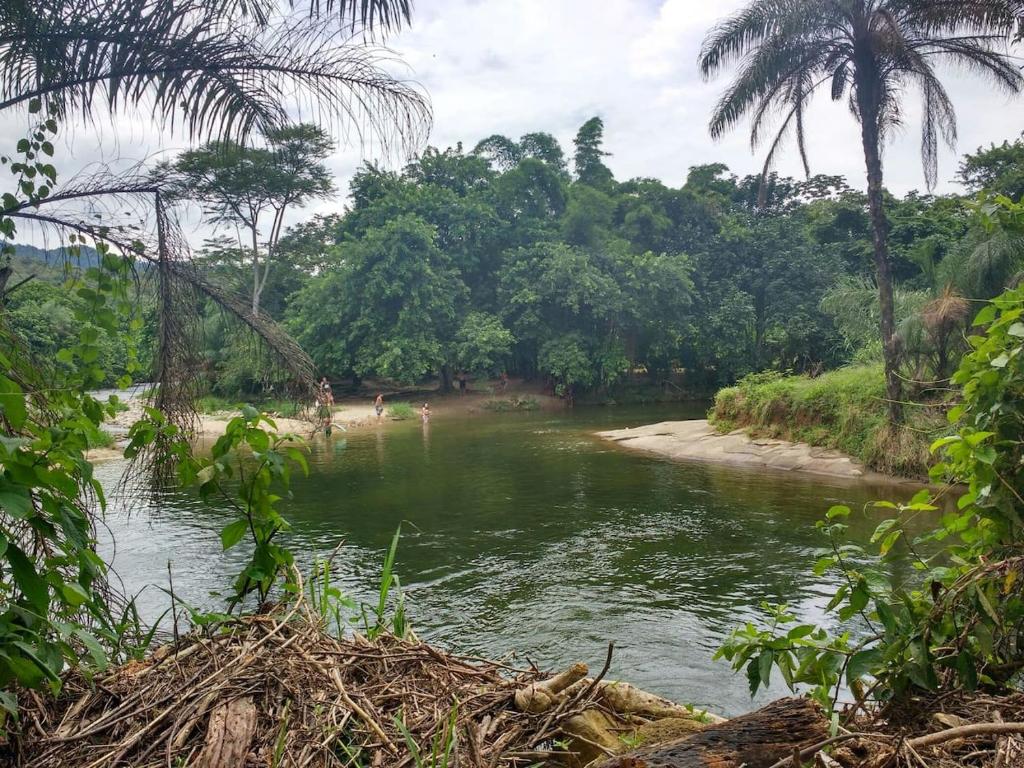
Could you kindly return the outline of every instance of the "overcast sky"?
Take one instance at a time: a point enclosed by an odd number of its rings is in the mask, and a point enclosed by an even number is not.
[[[392,37],[388,44],[408,64],[407,75],[423,86],[431,101],[435,124],[428,143],[444,148],[461,140],[468,151],[482,137],[498,132],[514,138],[531,131],[548,131],[560,139],[568,156],[577,127],[594,114],[604,119],[608,163],[619,180],[637,176],[657,177],[673,187],[682,184],[691,165],[724,161],[737,175],[760,171],[764,153],[752,154],[742,127],[718,143],[711,140],[706,129],[709,113],[728,78],[704,82],[695,68],[700,42],[714,21],[743,4],[737,0],[501,0],[418,0],[411,27]],[[947,80],[960,120],[960,152],[1018,135],[1024,126],[1024,98],[1011,101],[980,82],[951,72]],[[169,154],[183,147],[183,138],[157,134],[144,120],[123,120],[111,126],[79,127],[63,148],[74,158],[58,157],[62,174],[93,161]],[[833,105],[823,93],[808,119],[812,172],[846,175],[854,186],[863,185],[864,173],[857,126],[844,105]],[[907,131],[885,150],[886,185],[897,194],[925,187],[920,166],[916,95],[909,102]],[[335,200],[316,204],[292,219],[341,208],[351,173],[367,155],[364,147],[341,145],[330,162],[341,192]],[[945,152],[941,158],[938,191],[955,191],[956,153]],[[780,173],[800,175],[796,154],[788,151],[777,166]]]

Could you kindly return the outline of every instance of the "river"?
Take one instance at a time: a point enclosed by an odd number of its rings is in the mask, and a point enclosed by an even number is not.
[[[400,523],[404,527],[396,565],[414,628],[423,638],[463,652],[500,657],[513,650],[541,666],[555,668],[580,660],[601,667],[609,640],[616,646],[610,677],[731,716],[752,707],[744,675],[735,676],[724,662],[710,662],[713,651],[734,625],[757,618],[761,601],[786,602],[802,617],[820,620],[829,592],[809,572],[815,549],[823,543],[813,524],[831,504],[846,503],[858,511],[870,500],[910,494],[906,490],[782,473],[769,473],[695,463],[679,464],[627,451],[593,436],[594,431],[704,415],[702,405],[576,409],[572,412],[437,417],[426,431],[414,421],[340,434],[312,446],[310,477],[294,481],[294,498],[280,504],[293,529],[283,540],[304,564],[342,544],[338,557],[342,587],[358,598],[371,599],[389,540]],[[169,560],[176,594],[196,606],[212,607],[246,552],[221,553],[219,530],[231,517],[186,493],[166,493],[157,504],[136,495],[123,497],[115,490],[124,462],[98,464],[97,473],[112,494],[101,542],[128,591],[144,590],[139,603],[151,619],[166,606]],[[857,512],[851,523],[856,537],[866,539],[879,516]],[[776,686],[754,702],[785,692]]]

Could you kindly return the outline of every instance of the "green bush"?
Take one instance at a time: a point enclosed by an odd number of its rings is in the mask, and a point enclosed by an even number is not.
[[[907,425],[892,433],[886,426],[885,389],[882,368],[879,364],[844,367],[813,378],[806,376],[787,376],[774,372],[751,374],[732,387],[718,391],[708,419],[720,432],[743,429],[754,435],[802,442],[839,450],[860,460],[873,469],[895,475],[920,476],[926,475],[930,463],[929,442],[943,426],[940,409],[926,404],[907,408]]]
[[[767,620],[737,627],[715,655],[729,661],[735,670],[745,669],[752,694],[768,684],[774,667],[791,690],[805,689],[830,712],[846,689],[866,713],[878,704],[903,713],[923,700],[941,701],[943,691],[1019,691],[1021,662],[1019,640],[1024,622],[1024,566],[1020,553],[1024,537],[1024,503],[1018,489],[1024,485],[1024,417],[1019,406],[1024,392],[1024,289],[1011,289],[995,299],[975,317],[969,351],[952,380],[961,388],[959,402],[947,412],[950,434],[931,444],[938,459],[929,475],[942,488],[921,490],[909,503],[875,502],[873,506],[892,516],[878,522],[868,547],[851,539],[849,520],[858,514],[846,505],[832,506],[817,526],[825,537],[813,569],[821,587],[832,584],[835,594],[825,607],[831,627],[804,623],[784,605],[764,605]],[[949,504],[950,484],[966,485],[966,491]]]
[[[414,418],[416,414],[414,409],[409,403],[403,402],[398,402],[390,405],[387,409],[387,413],[388,417],[394,420],[406,420]]]
[[[115,441],[114,436],[109,432],[97,426],[93,426],[85,430],[87,442],[90,449],[101,448],[108,448],[114,445]]]

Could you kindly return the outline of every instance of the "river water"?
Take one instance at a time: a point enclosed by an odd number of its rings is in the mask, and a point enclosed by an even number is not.
[[[337,560],[344,590],[367,601],[374,595],[384,553],[397,526],[404,526],[396,567],[414,628],[422,637],[458,651],[498,658],[513,650],[546,668],[584,661],[599,669],[611,640],[616,646],[610,677],[627,680],[665,696],[732,715],[752,707],[744,675],[734,676],[724,662],[710,662],[713,651],[734,625],[757,618],[760,602],[787,602],[801,617],[820,619],[829,591],[809,573],[814,551],[823,543],[813,524],[834,503],[847,503],[857,511],[874,499],[909,495],[909,491],[821,478],[690,463],[681,464],[631,452],[593,436],[594,431],[702,415],[703,406],[580,408],[572,412],[437,417],[427,430],[412,421],[340,434],[312,446],[310,477],[294,480],[294,498],[280,504],[293,529],[284,540],[304,564],[342,544]],[[102,544],[129,592],[144,590],[139,603],[152,619],[167,605],[168,560],[176,594],[198,607],[218,606],[216,594],[247,555],[242,549],[222,554],[218,532],[231,517],[186,493],[165,494],[157,504],[138,496],[121,496],[115,489],[124,464],[114,460],[96,468],[112,494]],[[878,515],[855,512],[851,529],[863,540],[872,532]],[[784,693],[777,686],[754,702]]]

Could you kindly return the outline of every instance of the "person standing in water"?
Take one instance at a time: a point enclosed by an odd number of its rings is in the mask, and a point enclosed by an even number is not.
[[[326,377],[323,377],[319,386],[319,416],[321,420],[321,425],[326,435],[330,436],[332,431],[333,419],[333,409],[334,401],[332,389]]]
[[[461,371],[458,377],[458,381],[459,385],[460,395],[465,395],[467,390],[467,377],[465,371]]]
[[[424,403],[421,409],[421,417],[422,421],[425,425],[429,423],[431,413],[428,403]]]
[[[378,422],[381,420],[384,409],[384,404],[382,392],[377,394],[374,404],[374,407]]]

